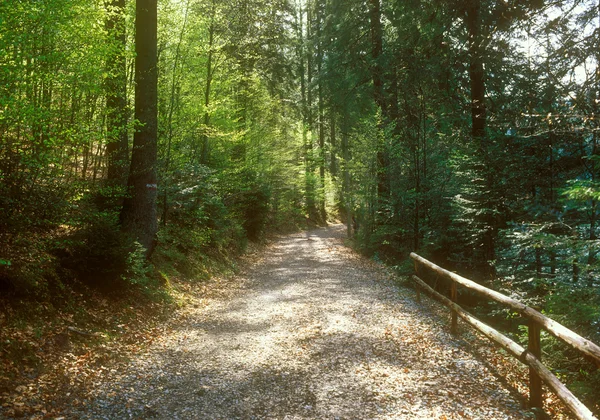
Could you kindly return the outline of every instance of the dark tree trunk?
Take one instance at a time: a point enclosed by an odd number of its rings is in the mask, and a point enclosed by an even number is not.
[[[108,0],[106,4],[107,17],[105,25],[108,36],[109,50],[106,68],[107,77],[105,82],[106,96],[106,118],[107,140],[105,152],[107,163],[107,172],[106,183],[109,188],[117,191],[108,191],[112,195],[122,195],[127,184],[128,160],[127,109],[127,90],[125,49],[126,45],[125,10],[125,0]]]
[[[374,99],[377,106],[381,109],[382,113],[386,113],[386,109],[383,86],[383,71],[381,63],[381,56],[383,52],[382,30],[381,23],[381,19],[380,0],[369,0],[370,8],[370,30],[372,46],[371,47],[371,54],[373,62],[371,69],[374,91]]]
[[[318,126],[319,148],[319,169],[321,193],[319,196],[319,214],[320,222],[326,223],[327,217],[326,213],[325,192],[325,134],[323,85],[321,72],[322,68],[323,56],[321,40],[322,10],[321,2],[317,0],[316,5],[317,11],[316,33],[317,31],[317,63],[318,85]]]
[[[135,108],[135,116],[137,123],[137,127],[134,138],[130,171],[128,181],[129,196],[125,199],[121,219],[124,230],[131,233],[146,250],[146,256],[150,257],[155,245],[155,237],[157,230],[157,210],[156,206],[157,190],[157,175],[156,171],[157,155],[157,0],[137,0],[136,13],[136,19]]]
[[[332,106],[329,113],[330,125],[330,148],[331,146],[330,155],[330,171],[332,178],[336,178],[338,173],[337,152],[336,126],[335,114]]]
[[[469,52],[470,58],[469,69],[469,73],[471,92],[471,106],[472,136],[476,143],[482,154],[486,152],[485,141],[486,115],[484,70],[483,65],[481,31],[480,4],[479,0],[470,1],[466,14],[466,18],[469,40]]]
[[[347,234],[348,238],[352,238],[354,233],[353,224],[354,219],[353,208],[351,200],[351,179],[348,165],[351,159],[349,147],[349,136],[347,124],[348,116],[344,114],[342,118],[341,127],[341,146],[343,165],[342,201],[346,215]]]
[[[491,192],[494,188],[494,175],[491,165],[486,135],[485,76],[483,62],[483,44],[481,13],[481,0],[471,0],[465,11],[465,18],[468,34],[468,45],[470,61],[469,66],[469,74],[471,93],[471,105],[472,139],[477,151],[483,167],[483,177],[486,189]],[[495,278],[495,271],[491,262],[495,259],[495,245],[497,234],[497,222],[493,211],[494,203],[483,198],[480,203],[484,208],[482,221],[483,225],[482,245],[483,252],[481,264],[483,273],[487,278]]]
[[[380,110],[384,122],[388,121],[388,115],[384,93],[383,74],[383,70],[381,60],[383,49],[380,0],[369,0],[370,16],[371,54],[372,60],[371,73],[373,85],[373,94],[374,102]],[[386,197],[389,192],[387,177],[388,161],[387,152],[384,145],[379,145],[377,153],[378,170],[377,173],[378,178],[377,191],[377,195],[380,199]]]

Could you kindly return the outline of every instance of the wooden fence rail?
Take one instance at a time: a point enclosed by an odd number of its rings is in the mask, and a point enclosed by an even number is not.
[[[557,395],[578,419],[593,419],[598,420],[588,408],[575,397],[541,361],[540,329],[543,328],[550,333],[587,356],[600,366],[600,347],[533,309],[516,300],[474,282],[442,268],[412,252],[409,256],[414,260],[416,275],[412,277],[417,287],[417,292],[422,289],[451,309],[452,313],[451,331],[457,332],[457,318],[459,317],[479,331],[529,367],[530,385],[530,406],[542,408],[542,393],[541,388],[542,380]],[[458,284],[485,297],[503,304],[509,307],[529,320],[528,335],[528,348],[526,349],[493,328],[485,324],[466,311],[456,303]],[[451,281],[451,299],[447,298],[434,290],[417,276],[427,271],[433,273],[440,277]]]

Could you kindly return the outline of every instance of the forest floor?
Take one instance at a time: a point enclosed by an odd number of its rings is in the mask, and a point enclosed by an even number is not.
[[[413,290],[402,285],[385,267],[359,255],[343,244],[344,230],[340,225],[281,237],[261,252],[243,274],[229,278],[212,280],[166,323],[156,330],[146,344],[124,349],[119,362],[102,360],[93,363],[95,375],[84,369],[64,373],[69,378],[52,398],[55,402],[43,401],[44,410],[22,416],[33,418],[88,419],[265,419],[519,419],[532,417],[532,413],[522,410],[524,369],[515,369],[515,363],[463,328],[456,337],[448,332],[448,314],[427,298],[418,304]],[[81,366],[94,357],[87,353],[79,357]],[[16,412],[4,410],[6,419]]]

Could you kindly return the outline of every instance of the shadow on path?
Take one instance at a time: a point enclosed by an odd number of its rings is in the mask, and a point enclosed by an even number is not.
[[[133,361],[126,371],[117,373],[96,390],[96,399],[88,402],[86,408],[69,414],[75,418],[253,419],[266,418],[289,419],[316,418],[322,419],[467,418],[495,419],[524,418],[513,397],[463,343],[448,334],[441,320],[423,311],[414,302],[411,291],[398,287],[380,267],[345,248],[342,243],[343,226],[332,227],[284,237],[268,250],[262,261],[245,275],[244,287],[227,299],[215,298],[176,325],[170,335]]]

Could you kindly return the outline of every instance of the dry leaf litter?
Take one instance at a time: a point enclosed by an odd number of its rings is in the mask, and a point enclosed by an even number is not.
[[[397,285],[385,268],[358,255],[343,245],[344,226],[331,227],[283,237],[269,248],[258,263],[243,276],[221,284],[222,290],[192,304],[184,317],[177,318],[166,333],[125,366],[112,370],[81,404],[60,415],[65,419],[470,419],[517,419],[527,417],[520,409],[519,396],[496,375],[488,362],[475,355],[466,341],[449,333],[447,318],[436,313],[430,300],[418,305],[412,290]]]

